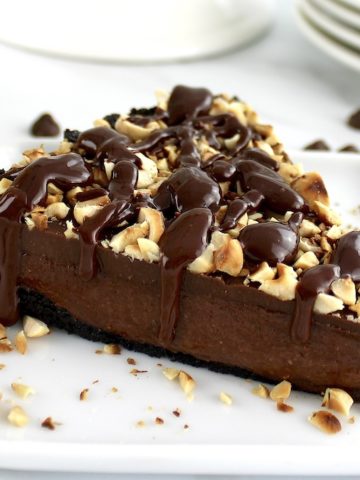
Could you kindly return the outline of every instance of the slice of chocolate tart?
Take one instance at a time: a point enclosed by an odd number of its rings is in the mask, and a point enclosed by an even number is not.
[[[235,374],[261,377],[270,381],[290,380],[295,387],[312,392],[323,392],[327,386],[341,387],[360,400],[360,337],[358,288],[360,280],[360,232],[343,230],[337,214],[330,209],[328,194],[318,173],[304,174],[300,166],[292,164],[271,126],[262,124],[250,106],[234,97],[213,94],[206,89],[176,86],[169,96],[161,93],[157,107],[132,109],[128,115],[111,114],[95,122],[95,127],[83,132],[67,130],[58,150],[48,153],[40,149],[25,152],[22,160],[0,177],[0,321],[5,325],[14,324],[22,314],[30,314],[48,323],[93,340],[122,343],[129,348]]]

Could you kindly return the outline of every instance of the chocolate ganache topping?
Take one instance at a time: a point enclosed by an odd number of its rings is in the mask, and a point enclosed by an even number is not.
[[[159,343],[165,347],[172,343],[181,311],[181,288],[186,268],[208,251],[216,235],[237,243],[242,252],[246,268],[254,271],[265,262],[275,270],[280,263],[292,266],[304,247],[300,232],[304,220],[322,223],[303,196],[292,187],[280,164],[292,167],[280,144],[266,125],[258,125],[253,112],[247,112],[248,106],[239,101],[222,96],[213,96],[208,89],[178,86],[173,89],[166,106],[133,110],[127,118],[127,129],[122,129],[122,117],[117,114],[107,116],[109,126],[96,127],[66,138],[72,153],[40,158],[25,166],[16,166],[1,176],[12,184],[0,197],[0,322],[6,325],[14,323],[18,316],[17,284],[20,261],[20,240],[25,216],[36,207],[46,208],[49,182],[65,193],[75,187],[83,187],[75,194],[75,202],[91,202],[102,196],[108,200],[98,210],[78,223],[71,208],[67,217],[80,239],[79,276],[89,282],[101,268],[96,257],[100,242],[106,242],[114,232],[118,233],[137,223],[142,208],[155,212],[163,219],[165,230],[157,240],[161,275],[161,305]],[[299,272],[291,334],[295,342],[307,342],[310,338],[312,313],[318,293],[329,293],[332,283],[337,279],[350,277],[354,282],[360,282],[360,232],[350,232],[332,243],[333,251],[331,257],[316,255],[319,265]],[[144,178],[146,163],[153,164],[158,175],[147,188],[139,187],[140,177]],[[210,268],[206,273],[226,278],[229,271]],[[133,135],[128,125],[135,127]],[[165,162],[167,169],[159,170]],[[239,283],[244,283],[240,272]]]

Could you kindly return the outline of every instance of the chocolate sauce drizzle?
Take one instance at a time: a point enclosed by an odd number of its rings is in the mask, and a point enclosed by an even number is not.
[[[0,236],[1,240],[0,257],[0,322],[4,325],[12,325],[18,320],[18,313],[17,280],[20,262],[20,235],[21,227],[20,223],[23,213],[30,210],[36,205],[41,205],[47,196],[47,184],[52,181],[57,187],[65,191],[77,185],[83,185],[87,183],[90,177],[90,173],[80,155],[73,153],[48,158],[44,157],[35,161],[21,171],[17,176],[12,185],[0,198]]]
[[[215,228],[225,232],[236,227],[241,216],[256,210],[283,215],[288,211],[294,212],[287,223],[264,221],[242,228],[238,239],[242,246],[247,264],[255,267],[264,260],[273,266],[294,261],[298,247],[300,223],[309,210],[302,197],[292,189],[278,173],[278,162],[258,148],[247,148],[250,140],[261,139],[261,135],[250,127],[241,124],[237,118],[230,114],[210,115],[213,97],[207,89],[176,86],[169,99],[167,113],[157,108],[133,113],[129,120],[146,127],[148,121],[161,119],[168,126],[152,132],[146,140],[135,143],[112,128],[98,127],[87,130],[78,136],[74,148],[75,153],[39,159],[23,169],[12,169],[4,175],[13,180],[13,184],[0,198],[0,320],[5,326],[14,323],[18,317],[17,280],[19,269],[20,233],[23,214],[46,200],[48,182],[52,182],[64,191],[78,185],[94,185],[93,167],[104,171],[106,162],[114,162],[111,180],[103,188],[97,187],[77,195],[77,200],[84,201],[108,194],[112,201],[94,216],[86,219],[78,229],[80,241],[80,259],[79,274],[86,280],[91,280],[99,269],[95,246],[106,236],[108,231],[136,221],[139,208],[145,206],[163,211],[167,227],[159,243],[161,254],[161,311],[159,341],[165,347],[170,345],[174,337],[181,306],[180,302],[182,281],[186,267],[203,253]],[[298,283],[294,316],[290,332],[295,341],[305,342],[309,340],[313,307],[318,293],[329,291],[334,280],[348,275],[356,282],[360,282],[360,232],[351,232],[340,239],[330,264],[320,265],[305,272]],[[142,163],[139,153],[158,154],[169,143],[178,149],[177,163],[172,174],[163,182],[153,199],[135,192]],[[199,146],[203,138],[220,153],[205,161],[201,158]],[[227,205],[227,211],[219,227],[214,226],[214,215],[222,205]],[[233,138],[236,134],[237,142],[230,152],[223,146],[223,139]],[[220,182],[226,182],[229,191],[224,196],[220,187]]]

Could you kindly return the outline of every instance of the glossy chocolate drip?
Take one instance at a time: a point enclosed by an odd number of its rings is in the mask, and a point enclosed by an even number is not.
[[[238,221],[243,215],[249,211],[257,209],[264,198],[262,194],[255,190],[251,190],[245,194],[242,198],[235,199],[229,204],[224,218],[220,226],[220,231],[226,231],[235,227]]]
[[[264,166],[274,170],[277,170],[279,166],[278,162],[272,158],[265,152],[262,150],[258,148],[247,148],[241,152],[241,154],[240,158],[241,158],[249,160],[253,160],[263,165]]]
[[[253,160],[235,160],[241,186],[244,191],[255,189],[261,193],[265,198],[265,202],[268,208],[278,213],[283,214],[289,211],[303,211],[305,208],[305,203],[303,198],[289,186],[281,176],[271,169]]]
[[[56,186],[66,191],[76,185],[83,185],[90,179],[90,174],[84,163],[83,159],[78,154],[66,154],[47,158],[41,158],[35,161],[22,170],[16,178],[12,185],[0,198],[0,300],[0,322],[6,325],[14,324],[18,317],[17,278],[20,261],[19,255],[21,251],[19,235],[21,230],[20,221],[24,212],[43,202],[47,195],[47,184],[52,181]]]
[[[164,346],[168,345],[171,341],[174,335],[179,312],[181,286],[184,270],[192,261],[202,254],[208,242],[208,235],[212,222],[212,214],[210,210],[206,208],[195,208],[180,215],[167,229],[161,238],[159,244],[161,252],[161,310],[159,338]]]
[[[109,190],[111,198],[117,200],[129,200],[132,198],[138,179],[138,169],[134,163],[127,161],[124,161],[116,163],[112,173],[112,178],[109,184]]]
[[[306,343],[310,339],[312,316],[313,308],[318,294],[328,292],[333,281],[340,277],[340,266],[332,264],[327,264],[314,267],[306,271],[299,282],[296,289],[296,298],[295,309],[291,329],[291,336],[293,340],[302,343]]]
[[[77,193],[76,196],[77,201],[82,202],[89,200],[91,200],[108,194],[108,191],[102,188],[95,188],[87,190]]]
[[[90,159],[94,159],[97,153],[99,148],[108,140],[115,138],[117,138],[119,143],[126,145],[130,144],[130,140],[127,136],[120,134],[114,130],[106,127],[94,127],[96,128],[89,129],[81,133],[79,136],[76,144],[76,148],[84,151],[86,157]]]
[[[235,116],[230,114],[225,113],[218,115],[212,115],[200,117],[195,121],[195,126],[207,125],[211,125],[216,135],[225,138],[230,138],[239,133],[239,139],[237,142],[235,147],[232,152],[233,155],[240,151],[248,144],[251,139],[251,130],[247,127],[241,124]]]
[[[275,267],[279,263],[289,263],[293,261],[297,251],[299,240],[297,229],[302,220],[303,215],[299,212],[292,215],[288,224],[277,222],[267,222],[249,225],[240,231],[239,240],[243,248],[244,254],[247,260],[253,263],[258,264],[264,261]]]
[[[332,257],[331,262],[339,266],[341,270],[341,276],[350,275],[353,281],[358,282],[360,281],[360,231],[353,231],[341,237],[338,242],[337,247]]]
[[[116,201],[107,205],[96,214],[94,216],[87,218],[79,228],[80,244],[80,263],[79,274],[86,280],[90,280],[95,274],[97,269],[96,252],[96,245],[100,238],[101,233],[107,228],[115,227],[124,221],[129,220],[134,217],[134,209],[132,205],[125,201]]]
[[[169,121],[169,125],[173,125],[181,123],[186,120],[191,120],[201,114],[207,113],[210,109],[212,104],[212,95],[210,91],[204,88],[192,88],[180,85],[174,88],[170,96],[168,104]]]
[[[185,211],[200,207],[206,207],[213,211],[218,209],[221,198],[221,191],[219,185],[204,172],[196,167],[186,167],[177,170],[164,182],[160,186],[158,192],[154,198],[154,203],[157,208],[165,212],[172,208],[179,212]]]

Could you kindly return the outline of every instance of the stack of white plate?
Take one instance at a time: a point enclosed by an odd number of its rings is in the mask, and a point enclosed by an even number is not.
[[[333,57],[355,69],[360,70],[360,0],[299,0],[297,4],[297,13],[298,23],[303,33],[311,42]]]

